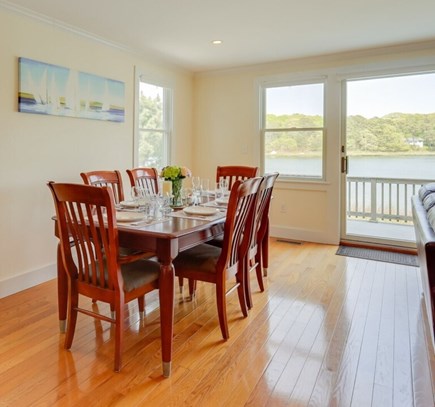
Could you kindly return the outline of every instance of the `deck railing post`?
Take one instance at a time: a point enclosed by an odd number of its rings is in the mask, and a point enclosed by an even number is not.
[[[377,182],[376,178],[370,178],[371,188],[371,209],[370,213],[371,213],[370,221],[373,222],[377,222],[377,195],[376,186]]]

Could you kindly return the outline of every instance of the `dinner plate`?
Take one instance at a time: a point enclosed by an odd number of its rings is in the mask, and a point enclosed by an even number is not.
[[[135,201],[121,201],[120,204],[122,207],[129,208],[136,208],[138,207],[138,203]]]
[[[201,206],[192,206],[184,208],[184,212],[188,214],[193,215],[209,216],[214,215],[220,211],[216,208],[207,207]]]
[[[229,197],[225,197],[223,198],[218,198],[216,199],[216,203],[220,204],[221,205],[227,205],[229,201]]]
[[[140,220],[144,218],[144,214],[143,213],[133,212],[118,212],[117,210],[116,215],[116,220],[119,222],[132,222]]]

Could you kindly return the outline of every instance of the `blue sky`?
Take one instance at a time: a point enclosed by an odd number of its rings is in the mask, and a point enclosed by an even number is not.
[[[347,115],[354,115],[358,114],[368,118],[376,116],[380,117],[392,112],[409,113],[435,113],[435,74],[424,74],[410,76],[354,81],[348,82]]]
[[[347,115],[361,115],[368,118],[377,116],[381,117],[389,113],[397,112],[404,113],[435,113],[435,73],[429,74],[360,80],[348,81],[347,110]],[[323,114],[322,97],[322,85],[302,85],[267,89],[267,105],[268,113],[273,113],[278,115],[285,114],[300,113],[310,115]]]

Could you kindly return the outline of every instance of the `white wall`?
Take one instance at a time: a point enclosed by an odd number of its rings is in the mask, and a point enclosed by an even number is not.
[[[260,166],[260,141],[257,85],[260,81],[273,78],[291,77],[296,78],[325,76],[327,80],[326,87],[326,182],[278,182],[275,188],[271,211],[271,235],[292,240],[303,240],[334,244],[340,243],[340,189],[342,176],[340,172],[341,124],[341,86],[343,78],[352,75],[376,75],[387,72],[426,69],[431,66],[435,71],[435,42],[427,42],[403,46],[280,62],[222,71],[195,74],[194,91],[194,121],[196,154],[194,167],[199,168],[210,178],[218,164],[243,164]]]
[[[150,77],[163,78],[174,86],[174,161],[192,166],[192,74],[153,59],[139,56],[33,19],[15,14],[0,8],[0,209],[0,297],[28,287],[55,276],[56,244],[51,216],[55,213],[52,198],[45,182],[49,180],[81,183],[80,172],[101,169],[120,169],[124,178],[124,184],[129,183],[125,170],[133,166],[134,98],[134,71],[136,66]],[[121,123],[21,113],[17,112],[18,76],[18,57],[25,57],[74,69],[125,82],[126,98],[126,121]]]

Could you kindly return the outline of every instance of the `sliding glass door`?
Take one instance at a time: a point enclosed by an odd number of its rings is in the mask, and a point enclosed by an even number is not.
[[[376,243],[385,243],[403,246],[413,246],[415,239],[413,230],[410,198],[418,192],[418,188],[425,182],[435,181],[435,73],[418,74],[346,80],[344,86],[345,113],[344,136],[342,151],[342,189],[343,193],[342,206],[342,239]]]

